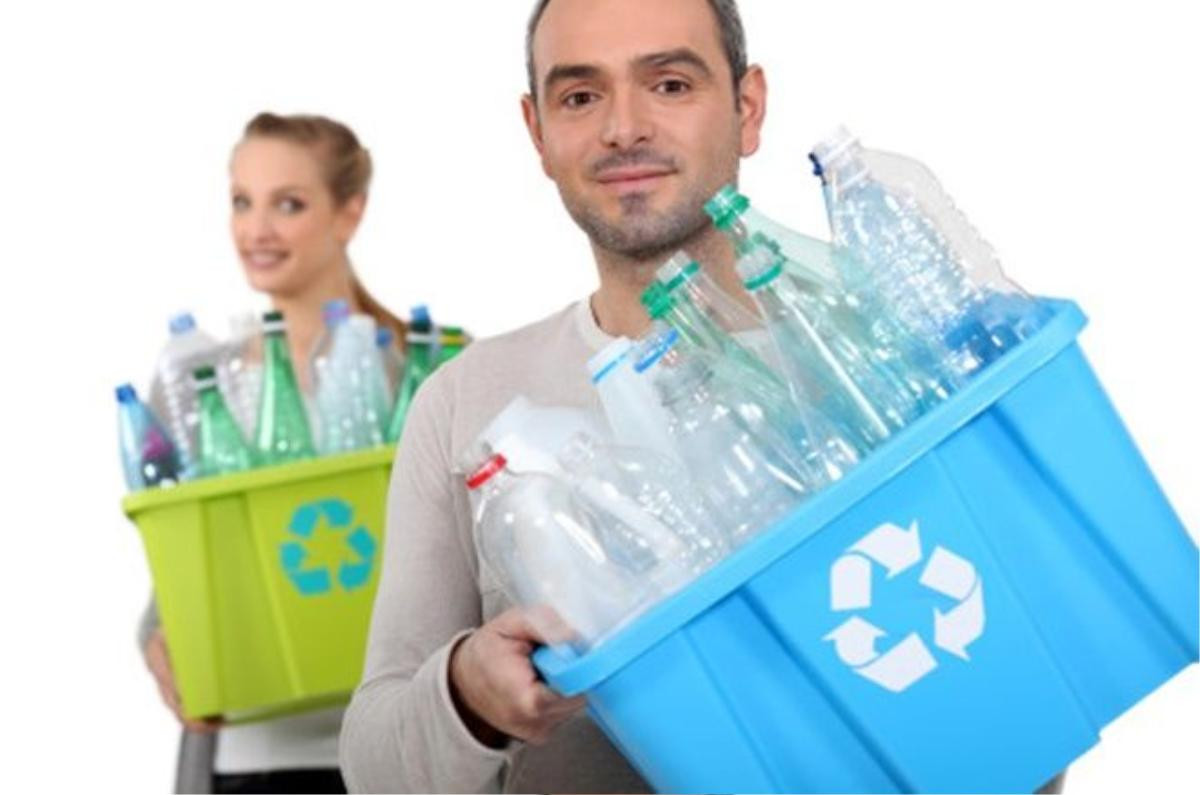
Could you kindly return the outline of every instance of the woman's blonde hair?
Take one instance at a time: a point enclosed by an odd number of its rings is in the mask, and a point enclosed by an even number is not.
[[[304,114],[286,115],[262,112],[246,123],[243,138],[260,137],[279,139],[311,148],[318,154],[326,186],[330,191],[336,206],[341,207],[354,196],[367,195],[372,175],[372,162],[370,154],[350,128],[339,122],[324,116]],[[400,347],[404,347],[406,324],[371,295],[352,270],[351,274],[353,297],[362,310],[376,321],[377,326],[391,329]]]

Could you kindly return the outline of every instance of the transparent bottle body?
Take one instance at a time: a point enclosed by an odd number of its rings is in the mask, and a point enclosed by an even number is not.
[[[144,403],[136,398],[118,403],[118,429],[119,449],[126,486],[131,492],[162,485],[169,485],[182,480],[183,470],[177,451],[167,431]]]
[[[199,422],[198,402],[191,378],[194,371],[203,366],[218,366],[223,349],[216,340],[198,328],[194,327],[185,332],[172,334],[158,357],[156,372],[159,387],[162,391],[163,420],[175,443],[185,479],[197,473],[197,437]]]
[[[833,423],[842,438],[852,442],[859,456],[864,455],[918,415],[920,406],[890,365],[882,366],[871,360],[868,347],[848,335],[837,325],[819,286],[804,283],[776,266],[772,271],[777,274],[752,292],[767,319],[767,326],[777,347],[777,354],[794,399],[813,407]]]
[[[712,369],[701,362],[671,351],[656,362],[650,373],[668,416],[668,430],[709,513],[733,546],[739,545],[795,507],[802,498],[813,491],[821,479],[790,447],[784,433],[774,426],[765,409],[749,396],[736,397],[725,389]]]
[[[625,534],[599,521],[596,510],[589,510],[562,479],[543,473],[515,474],[505,471],[495,474],[482,488],[475,524],[477,546],[484,561],[515,603],[529,609],[531,617],[543,616],[548,607],[573,631],[572,646],[583,653],[662,596],[649,576],[658,561],[642,547],[624,543]],[[554,627],[543,628],[552,636],[558,634]]]
[[[908,334],[929,346],[929,356],[940,365],[944,379],[955,387],[1038,329],[1047,317],[1044,309],[1003,274],[994,252],[948,196],[931,172],[919,162],[899,155],[866,150],[854,142],[823,165],[829,218],[835,244],[848,250],[849,256],[835,260],[843,269],[843,279],[879,311],[893,317]]]
[[[320,416],[320,451],[325,454],[333,454],[382,445],[390,410],[390,401],[383,361],[375,341],[375,329],[373,319],[363,316],[352,316],[329,323],[315,346],[311,360],[315,386],[317,410]]]
[[[609,513],[625,517],[627,525],[638,532],[637,544],[645,546],[658,561],[660,569],[655,578],[664,592],[673,591],[723,558],[729,549],[729,541],[715,524],[704,515],[700,496],[691,486],[685,469],[675,460],[638,446],[603,444],[581,433],[569,441],[558,457],[582,499],[590,500]]]

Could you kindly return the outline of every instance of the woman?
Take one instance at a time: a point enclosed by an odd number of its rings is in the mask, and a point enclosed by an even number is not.
[[[365,211],[372,166],[369,153],[347,126],[320,116],[280,116],[263,112],[250,121],[234,151],[231,166],[231,233],[248,282],[286,316],[291,357],[303,389],[312,391],[309,354],[324,326],[322,306],[331,299],[348,300],[352,312],[371,315],[379,327],[391,329],[398,340],[404,340],[404,324],[363,289],[346,253]],[[199,721],[184,718],[164,638],[152,604],[142,625],[141,640],[145,658],[165,702],[187,730],[180,750],[179,791],[245,792],[328,792],[345,791],[337,766],[337,741],[342,712],[340,708],[237,727],[223,727],[219,720]]]

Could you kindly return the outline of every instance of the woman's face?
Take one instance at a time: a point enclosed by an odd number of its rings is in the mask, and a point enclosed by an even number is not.
[[[231,167],[231,230],[248,282],[256,290],[276,295],[297,295],[345,262],[345,250],[361,217],[364,197],[355,197],[340,207],[335,207],[332,195],[324,182],[318,149],[268,137],[251,137],[241,142],[235,150]]]

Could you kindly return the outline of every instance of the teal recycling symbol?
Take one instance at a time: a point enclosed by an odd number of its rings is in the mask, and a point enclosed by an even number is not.
[[[319,528],[342,535],[345,548],[343,559],[336,567],[336,579],[339,586],[348,592],[366,586],[370,578],[376,550],[376,543],[364,525],[355,523],[353,509],[343,501],[335,499],[324,499],[296,508],[287,530],[295,539],[280,544],[280,560],[285,573],[302,596],[316,596],[333,591],[334,573],[329,566],[312,561],[309,548]]]

